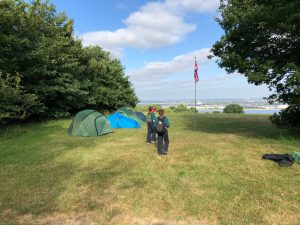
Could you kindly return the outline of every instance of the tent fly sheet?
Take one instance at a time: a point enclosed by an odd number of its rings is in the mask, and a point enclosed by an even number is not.
[[[99,136],[113,132],[113,130],[109,122],[105,116],[95,110],[85,110],[78,112],[75,116],[68,130],[68,134],[75,136]]]
[[[120,113],[116,112],[108,117],[108,119],[113,129],[114,128],[139,128],[141,127],[139,123],[135,120],[128,117]]]
[[[137,117],[135,113],[132,109],[125,107],[121,107],[123,108],[119,108],[116,112],[124,115],[127,117],[128,117],[134,120],[140,124],[141,125],[144,121]]]
[[[144,122],[146,122],[146,115],[145,117],[144,113],[140,112],[135,112],[135,115]]]

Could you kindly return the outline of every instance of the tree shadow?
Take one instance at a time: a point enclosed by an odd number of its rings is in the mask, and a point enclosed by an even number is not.
[[[48,162],[58,157],[62,154],[64,154],[68,151],[75,150],[79,148],[91,148],[97,146],[97,138],[81,137],[75,137],[67,134],[68,121],[64,120],[58,120],[56,121],[39,123],[20,125],[13,125],[0,128],[0,135],[1,144],[0,149],[0,165],[11,164],[31,164]]]
[[[121,158],[111,159],[111,154],[101,155],[101,143],[108,144],[111,140],[109,135],[98,137],[75,137],[67,135],[67,128],[72,121],[66,120],[59,120],[36,124],[14,125],[2,128],[0,134],[0,181],[0,224],[18,224],[18,220],[24,216],[32,216],[33,219],[43,215],[50,215],[58,211],[65,212],[71,211],[79,209],[85,211],[102,210],[107,210],[107,204],[113,200],[114,195],[110,194],[111,187],[119,188],[123,190],[139,188],[143,188],[147,181],[141,176],[137,175],[131,162]],[[128,179],[124,173],[133,173]],[[90,158],[89,153],[93,154]]]
[[[89,138],[83,137],[72,137],[67,134],[67,127],[70,121],[63,120],[36,124],[14,125],[6,127],[0,129],[0,139],[1,143],[0,148],[0,203],[0,224],[2,211],[11,210],[19,215],[26,214],[37,214],[50,212],[56,209],[59,197],[66,191],[66,182],[79,172],[80,164],[75,157],[68,157],[80,149],[88,150],[98,145],[100,139],[104,137]]]
[[[186,116],[185,121],[185,129],[191,131],[211,133],[218,134],[233,134],[246,137],[279,139],[277,137],[286,137],[299,138],[299,134],[296,130],[280,129],[275,125],[271,123],[271,122],[266,115],[245,115],[223,114],[198,114],[196,115],[192,115]]]

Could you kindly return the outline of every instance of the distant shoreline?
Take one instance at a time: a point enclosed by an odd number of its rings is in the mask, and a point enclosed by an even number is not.
[[[258,114],[273,115],[271,114],[277,113],[281,111],[281,109],[266,109],[258,108],[260,109],[254,108],[244,108],[243,110],[245,114]],[[223,113],[223,109],[219,108],[209,108],[211,109],[205,108],[207,109],[198,109],[198,113],[212,113],[216,112]]]
[[[243,110],[276,110],[274,111],[278,110],[282,110],[282,108],[243,108]],[[199,110],[222,110],[225,108],[196,108]]]

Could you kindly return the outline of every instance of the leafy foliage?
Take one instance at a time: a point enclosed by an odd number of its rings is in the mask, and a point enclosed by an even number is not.
[[[194,112],[195,112],[195,108],[188,108],[186,105],[182,104],[178,104],[180,105],[170,107],[170,110],[171,108],[173,112],[181,113]]]
[[[3,1],[1,4],[1,18],[4,28],[1,34],[2,40],[0,44],[0,48],[4,49],[4,53],[1,57],[1,62],[0,67],[3,72],[12,74],[16,71],[23,76],[22,84],[27,92],[37,95],[45,108],[44,114],[51,117],[60,113],[68,112],[73,107],[79,108],[84,105],[80,97],[85,94],[81,90],[78,78],[79,73],[83,69],[77,56],[81,51],[79,43],[75,41],[72,35],[73,30],[71,21],[63,14],[57,14],[53,5],[49,5],[40,1],[35,1],[31,4],[28,4],[23,1]]]
[[[230,104],[226,106],[223,110],[224,113],[244,113],[243,108],[243,107],[237,104]]]
[[[276,113],[270,118],[272,122],[276,124],[280,127],[286,128],[293,127],[300,127],[300,107],[298,106],[289,106],[284,110],[278,113],[278,114]]]
[[[125,76],[123,67],[119,60],[115,59],[111,59],[109,53],[104,51],[99,47],[88,47],[83,49],[84,55],[84,60],[86,60],[86,64],[88,65],[84,71],[85,76],[88,80],[92,81],[88,87],[89,91],[88,106],[97,109],[101,111],[104,109],[113,110],[122,106],[128,106],[135,107],[138,100],[133,89],[131,88],[131,84],[127,76]]]
[[[12,76],[17,73],[23,75],[19,85],[23,88],[26,93],[34,97],[40,102],[39,109],[32,113],[27,112],[28,115],[42,117],[61,117],[83,108],[92,107],[101,111],[114,109],[121,106],[134,106],[137,102],[137,98],[127,77],[125,76],[123,67],[119,60],[111,59],[110,54],[104,51],[99,47],[93,47],[83,48],[81,42],[73,37],[73,21],[68,18],[64,13],[57,13],[54,5],[38,0],[33,1],[29,3],[22,0],[2,0],[0,4],[0,72]]]
[[[12,76],[8,74],[5,76],[0,73],[0,97],[1,101],[0,108],[0,121],[16,119],[19,120],[23,120],[27,118],[37,110],[41,108],[41,104],[38,100],[37,96],[33,94],[29,94],[25,92],[22,86],[20,86],[21,78],[19,74]]]
[[[166,112],[171,110],[168,110],[171,108],[165,108],[163,107],[159,104],[152,104],[150,105],[142,105],[144,106],[138,105],[140,106],[135,107],[135,111],[146,112],[148,112],[149,108],[149,107],[157,109],[156,110],[157,113],[160,109],[162,109]]]
[[[237,72],[245,75],[250,83],[257,85],[266,84],[275,93],[268,97],[271,103],[276,101],[290,105],[295,105],[298,107],[300,104],[300,37],[300,1],[296,0],[283,1],[279,0],[272,0],[268,1],[258,0],[222,0],[220,8],[221,17],[217,21],[223,29],[225,33],[220,40],[215,43],[212,49],[213,55],[218,57],[217,61],[220,67],[224,68],[230,73]]]

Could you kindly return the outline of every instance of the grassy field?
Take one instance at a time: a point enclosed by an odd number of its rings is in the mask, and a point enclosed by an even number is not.
[[[140,224],[172,225],[181,224],[296,224],[300,224],[300,165],[296,164],[291,167],[283,168],[270,161],[260,160],[264,153],[288,153],[300,150],[300,135],[276,128],[270,123],[267,116],[245,115],[199,114],[196,121],[192,114],[169,114],[171,125],[169,132],[170,138],[169,156],[161,158],[157,156],[155,145],[146,145],[145,140],[146,129],[117,130],[112,134],[96,138],[81,138],[68,136],[66,132],[71,120],[50,121],[42,123],[0,128],[0,224]]]

